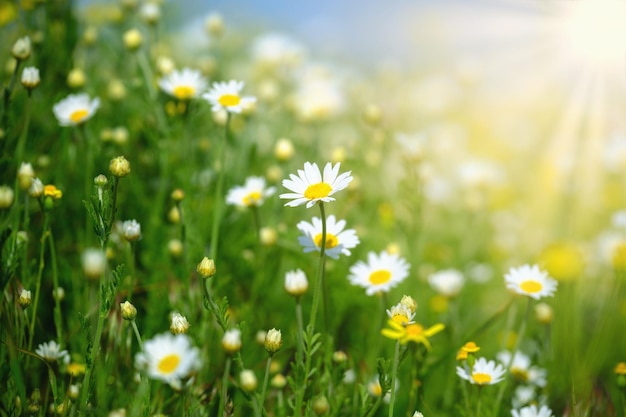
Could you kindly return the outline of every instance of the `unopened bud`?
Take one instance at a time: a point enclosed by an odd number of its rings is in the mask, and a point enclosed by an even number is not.
[[[29,37],[25,36],[26,37],[19,38],[14,44],[12,50],[12,56],[18,60],[25,60],[29,58],[31,54],[31,41]]]
[[[112,159],[109,166],[109,169],[112,174],[117,177],[120,178],[127,176],[131,171],[130,162],[123,156],[119,156]]]
[[[137,309],[128,301],[126,301],[120,304],[120,308],[121,314],[123,319],[130,321],[134,320],[136,318],[137,314]]]
[[[25,309],[26,308],[31,304],[31,291],[24,289],[22,289],[18,299],[18,302],[21,307]]]
[[[243,390],[247,392],[251,392],[255,391],[258,385],[257,378],[255,374],[252,370],[247,369],[240,372],[240,385]]]
[[[330,406],[328,400],[324,395],[321,395],[314,399],[312,408],[313,408],[314,413],[319,416],[326,414],[329,410]]]
[[[213,260],[208,258],[209,257],[204,257],[197,267],[197,272],[204,278],[209,278],[215,275],[216,273],[216,269],[215,264]]]
[[[268,331],[266,336],[264,345],[266,350],[271,354],[276,353],[281,348],[282,344],[282,338],[281,331],[274,328]]]
[[[142,42],[142,36],[138,29],[131,29],[124,33],[123,38],[124,44],[128,49],[132,51],[137,50],[141,46]]]
[[[184,334],[189,330],[190,325],[188,321],[185,316],[184,316],[176,312],[171,315],[171,319],[170,330],[173,334]]]

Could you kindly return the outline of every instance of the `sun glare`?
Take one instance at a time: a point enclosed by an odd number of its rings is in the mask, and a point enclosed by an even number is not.
[[[557,29],[563,42],[564,52],[575,61],[584,62],[592,66],[599,67],[623,62],[626,55],[626,3],[622,0],[580,0],[574,1],[561,2],[559,9],[559,15]]]

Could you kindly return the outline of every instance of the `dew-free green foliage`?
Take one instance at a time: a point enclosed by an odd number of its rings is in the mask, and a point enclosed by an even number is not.
[[[452,76],[448,81],[464,99],[435,110],[417,106],[408,89],[438,74],[427,68],[399,73],[382,67],[348,70],[336,63],[320,64],[310,55],[287,53],[271,61],[251,52],[261,35],[252,28],[213,18],[203,46],[182,37],[176,2],[163,2],[159,21],[145,20],[138,1],[105,2],[80,9],[71,0],[0,2],[0,84],[3,88],[0,116],[0,204],[0,382],[0,415],[187,416],[387,416],[393,402],[394,416],[473,416],[509,417],[517,388],[530,384],[520,372],[508,372],[500,384],[479,387],[456,376],[458,350],[472,340],[489,361],[504,349],[521,351],[547,376],[530,401],[548,405],[556,416],[624,416],[626,388],[613,369],[626,359],[625,235],[610,217],[625,206],[622,173],[598,171],[597,201],[579,198],[571,186],[550,183],[552,166],[539,166],[533,149],[505,142],[491,124],[508,109],[485,119],[476,109],[487,108],[479,90]],[[169,329],[171,312],[181,313],[191,325],[186,335],[200,352],[199,366],[172,385],[153,377],[134,360],[146,342]],[[203,97],[180,100],[159,89],[158,80],[171,70],[167,65],[198,70],[209,82],[243,80],[243,94],[257,99],[240,113],[215,112]],[[351,171],[352,183],[323,205],[284,207],[282,181],[311,161],[322,170],[328,161],[341,162],[340,173]],[[297,222],[321,215],[345,219],[361,240],[350,255],[328,260],[323,251],[304,254],[298,242]],[[398,254],[411,265],[409,277],[387,293],[370,296],[347,280],[353,264],[383,250]],[[390,310],[406,294],[418,302],[414,321],[425,329],[442,322],[446,329],[428,338],[432,349],[418,342],[400,343],[382,336]],[[510,267],[536,263],[560,281],[555,296],[536,301],[507,291],[503,277]],[[60,126],[51,109],[68,95],[85,93],[101,102],[93,115],[75,126]],[[239,207],[225,203],[226,192],[254,175],[278,189],[258,207]],[[458,294],[438,294],[428,282],[429,275],[448,268],[462,272],[464,283]],[[309,291],[294,297],[283,288],[286,272],[301,268],[308,277]],[[43,357],[35,350],[51,340],[72,357],[69,363]],[[221,344],[225,330],[240,328],[243,344],[238,352],[225,352]],[[274,328],[282,330],[282,348],[271,355],[263,348],[264,331]],[[30,91],[19,83],[24,67],[38,67],[42,81]],[[138,220],[142,237],[135,242],[124,239],[124,220]],[[216,275],[204,279],[196,268],[205,255],[215,261]],[[28,58],[15,57],[14,43],[27,35],[32,43]],[[551,105],[548,99],[532,121],[540,136]],[[134,321],[123,320],[119,305],[128,299],[139,311]],[[110,162],[121,155],[130,163],[129,175],[117,175]],[[242,370],[252,370],[260,383],[250,391],[241,385]],[[142,38],[139,48],[128,48],[123,34],[137,28]],[[285,137],[294,149],[274,148]],[[325,229],[319,241],[328,242]]]

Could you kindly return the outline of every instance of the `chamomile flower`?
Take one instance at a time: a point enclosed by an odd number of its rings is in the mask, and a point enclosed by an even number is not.
[[[517,351],[512,359],[511,356],[511,352],[507,351],[502,351],[496,356],[499,361],[504,364],[509,364],[509,369],[513,377],[520,382],[534,385],[540,387],[545,387],[546,383],[546,370],[532,365],[529,357],[521,352]]]
[[[366,289],[366,295],[372,295],[381,292],[387,292],[400,283],[408,276],[409,264],[402,258],[395,254],[390,254],[384,251],[379,254],[372,252],[369,253],[367,263],[362,261],[358,262],[350,268],[350,274],[348,278],[353,285],[357,285]]]
[[[276,190],[275,187],[266,187],[266,182],[263,177],[247,177],[243,186],[237,186],[230,189],[226,196],[226,203],[242,207],[261,206],[266,198],[274,194]]]
[[[344,230],[346,223],[345,219],[337,221],[334,215],[330,215],[326,220],[326,233],[325,254],[331,258],[338,259],[340,254],[348,256],[351,254],[350,249],[356,247],[360,242],[356,234],[355,230],[351,229]],[[302,221],[297,224],[297,228],[304,234],[297,238],[305,253],[316,251],[321,251],[322,237],[322,219],[313,216],[312,223]]]
[[[35,351],[39,356],[43,357],[46,361],[51,362],[55,362],[62,363],[67,365],[70,361],[70,357],[67,350],[61,350],[61,346],[56,343],[57,342],[53,340],[46,343],[40,344]]]
[[[53,112],[58,121],[61,126],[74,126],[85,122],[93,116],[100,105],[100,101],[98,97],[91,99],[88,94],[71,94],[53,106]]]
[[[334,201],[336,199],[331,196],[337,192],[346,188],[352,180],[351,171],[346,172],[339,175],[340,162],[333,166],[329,161],[325,166],[322,175],[316,163],[305,162],[304,166],[304,170],[298,170],[298,175],[290,174],[290,179],[283,180],[282,185],[292,192],[281,194],[280,199],[293,199],[284,205],[294,207],[306,203],[306,208],[309,208],[319,201],[324,202]]]
[[[512,417],[554,417],[551,409],[544,405],[539,408],[534,404],[527,407],[524,407],[519,410],[511,410]]]
[[[546,296],[553,296],[558,284],[556,280],[550,278],[546,272],[540,270],[537,265],[524,265],[518,268],[512,268],[505,276],[506,287],[519,294],[526,295],[537,300]]]
[[[184,68],[181,70],[175,70],[159,79],[158,84],[163,91],[179,100],[187,100],[198,97],[207,87],[207,80],[201,75],[200,71],[189,68]]]
[[[492,385],[502,381],[506,371],[503,365],[492,360],[488,362],[484,357],[480,357],[475,362],[471,370],[467,366],[463,367],[457,366],[456,372],[459,377],[468,381],[473,384],[482,385]]]
[[[408,324],[412,323],[415,315],[415,312],[410,309],[406,304],[401,303],[394,305],[391,309],[387,309],[386,312],[389,318],[395,322],[402,325]]]
[[[232,80],[228,82],[217,82],[213,83],[209,91],[201,95],[213,106],[211,111],[216,112],[224,110],[230,113],[241,113],[244,109],[253,105],[256,101],[256,97],[242,97],[240,94],[245,82]]]
[[[160,380],[169,384],[177,390],[181,387],[181,380],[188,377],[200,368],[201,363],[198,349],[192,346],[190,338],[184,334],[180,334],[174,335],[170,333],[162,333],[143,343],[143,351],[138,353],[135,357],[136,367],[145,371],[150,378]]]

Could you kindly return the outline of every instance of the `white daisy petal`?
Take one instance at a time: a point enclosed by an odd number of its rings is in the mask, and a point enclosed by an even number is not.
[[[387,292],[400,283],[408,276],[409,264],[402,258],[395,254],[389,254],[385,251],[378,254],[369,251],[368,258],[368,262],[359,261],[350,268],[350,274],[348,278],[352,284],[366,288],[366,295],[373,295],[380,292]]]
[[[306,207],[309,208],[319,201],[324,202],[328,202],[335,201],[335,197],[330,197],[336,192],[346,188],[353,178],[349,172],[340,175],[341,181],[339,185],[336,176],[341,164],[337,163],[333,168],[331,163],[327,163],[324,169],[324,176],[320,171],[316,163],[305,162],[304,169],[297,169],[298,175],[290,174],[290,178],[282,181],[282,185],[293,193],[284,193],[279,196],[282,199],[295,199],[285,204],[287,206],[294,207],[306,203]]]

